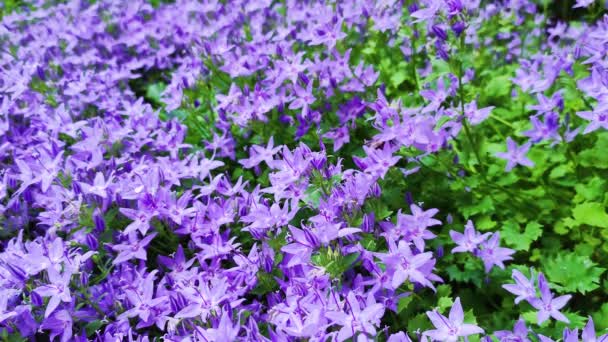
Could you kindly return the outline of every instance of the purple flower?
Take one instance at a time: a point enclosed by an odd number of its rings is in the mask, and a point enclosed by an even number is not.
[[[295,109],[302,108],[302,116],[307,118],[309,111],[309,106],[313,104],[316,99],[313,94],[312,88],[313,84],[313,80],[310,80],[307,85],[306,89],[302,88],[297,82],[293,87],[294,91],[294,100],[289,104],[289,109]]]
[[[423,285],[434,289],[433,285],[429,280],[425,268],[426,265],[433,262],[433,256],[432,252],[413,254],[407,242],[400,240],[397,246],[393,240],[388,238],[389,252],[384,254],[378,254],[378,258],[385,264],[392,277],[391,286],[396,289],[407,280],[413,281]]]
[[[65,342],[69,341],[72,336],[72,332],[73,320],[71,316],[67,310],[61,310],[56,312],[52,315],[44,320],[40,326],[40,328],[46,330],[50,330],[50,340],[52,341],[56,336],[61,335],[60,341]]]
[[[543,93],[537,93],[536,96],[538,101],[538,105],[532,105],[527,108],[533,110],[537,110],[538,114],[542,114],[547,113],[553,111],[553,109],[557,108],[561,110],[563,109],[563,97],[560,92],[555,92],[551,98],[546,97]]]
[[[578,336],[578,329],[573,329],[571,330],[567,328],[565,328],[563,332],[563,342],[577,342],[579,341]]]
[[[379,324],[385,310],[384,305],[377,303],[372,295],[368,294],[364,309],[362,309],[358,300],[353,291],[350,291],[346,298],[346,303],[348,307],[348,313],[341,311],[332,311],[326,313],[326,317],[331,320],[333,324],[337,324],[342,326],[338,333],[336,340],[340,342],[344,341],[358,333],[361,333],[373,338],[376,334],[375,326]]]
[[[600,128],[608,129],[608,102],[599,104],[594,110],[590,111],[577,112],[576,114],[580,117],[589,121],[589,123],[583,132],[583,134],[587,134],[596,130]]]
[[[492,233],[487,233],[481,234],[476,231],[472,221],[468,220],[465,226],[464,233],[460,233],[452,230],[449,233],[452,239],[458,246],[452,249],[451,253],[466,252],[474,252],[482,242],[484,242]]]
[[[105,180],[103,175],[101,172],[97,172],[93,181],[93,185],[83,182],[79,182],[83,192],[86,194],[92,194],[97,195],[103,198],[107,198],[107,187],[111,184],[112,180],[112,176],[109,177],[108,180]]]
[[[505,267],[503,262],[509,260],[514,259],[510,256],[516,252],[512,249],[501,247],[499,246],[500,238],[499,232],[495,232],[487,241],[484,241],[481,245],[481,249],[479,253],[479,257],[481,258],[484,263],[486,273],[489,272],[494,265],[499,266],[502,270]]]
[[[127,298],[133,307],[130,309],[124,312],[117,317],[119,320],[137,316],[144,322],[148,321],[150,316],[154,315],[154,307],[166,301],[166,297],[162,296],[154,298],[154,279],[157,271],[155,270],[146,276],[142,281],[138,290],[128,289],[126,291]]]
[[[531,299],[530,304],[539,311],[537,315],[538,319],[538,324],[541,324],[550,317],[563,322],[569,323],[569,321],[559,310],[565,306],[572,296],[570,295],[566,295],[555,298],[551,292],[547,281],[542,273],[539,273],[538,278],[538,285],[541,294],[541,298]]]
[[[158,262],[162,265],[178,273],[190,268],[195,261],[195,259],[186,260],[185,256],[184,251],[181,245],[178,245],[177,250],[174,254],[172,258],[171,257],[161,256],[158,257]]]
[[[62,275],[52,267],[48,267],[47,272],[49,278],[50,284],[41,286],[35,289],[35,292],[42,297],[50,297],[44,316],[46,318],[50,316],[61,302],[71,302],[72,298],[70,292],[70,282],[72,274],[69,270],[65,270]]]
[[[535,116],[531,117],[530,120],[533,126],[533,128],[523,133],[523,135],[528,136],[533,143],[537,143],[541,141],[548,140],[552,140],[558,143],[561,139],[561,136],[559,134],[559,115],[554,112],[549,112],[544,115],[544,121],[542,122]]]
[[[514,325],[513,331],[507,331],[509,330],[501,331],[497,331],[493,334],[499,339],[500,342],[531,342],[528,338],[528,333],[529,331],[526,325],[524,320],[520,318]]]
[[[489,116],[491,112],[495,107],[491,106],[479,109],[476,101],[472,101],[472,102],[465,105],[465,111],[464,113],[466,117],[471,124],[471,125],[475,125],[479,124],[485,120]]]
[[[507,160],[506,171],[511,171],[517,164],[529,167],[533,167],[534,163],[526,157],[526,155],[532,144],[529,142],[525,144],[520,147],[514,140],[509,137],[507,139],[507,152],[501,152],[494,154],[498,157]]]
[[[461,337],[465,337],[471,335],[484,333],[484,330],[475,325],[463,323],[464,319],[464,313],[460,302],[460,298],[456,298],[455,302],[450,310],[449,317],[446,317],[442,315],[436,310],[426,312],[427,315],[436,329],[423,332],[423,335],[428,337],[435,341],[454,342],[458,341]]]
[[[589,6],[594,3],[595,0],[576,0],[576,2],[573,8],[585,8]]]
[[[138,210],[127,208],[119,208],[120,213],[133,220],[123,231],[123,234],[128,235],[133,232],[138,231],[142,234],[146,234],[150,227],[149,223],[153,216],[145,210]]]
[[[242,93],[239,87],[233,82],[230,87],[228,95],[224,95],[220,94],[216,95],[217,103],[218,101],[217,109],[220,110],[229,108],[231,106],[237,105],[240,100]]]
[[[361,158],[353,157],[358,165],[362,166],[365,172],[379,178],[384,178],[390,167],[394,166],[401,158],[401,157],[393,155],[394,149],[390,147],[390,143],[385,143],[383,149],[376,149],[366,146],[362,146],[367,155],[365,158]]]
[[[238,335],[241,328],[239,324],[233,324],[232,320],[226,312],[223,312],[220,318],[219,322],[215,328],[210,328],[203,331],[199,331],[205,341],[236,341]]]
[[[250,158],[238,160],[240,164],[247,168],[252,168],[256,166],[262,162],[265,162],[268,166],[272,165],[274,155],[280,151],[282,147],[280,146],[274,147],[274,141],[271,136],[266,147],[255,145],[251,146],[249,153],[250,153]]]
[[[233,308],[239,305],[244,299],[234,300],[225,278],[213,277],[204,277],[200,275],[192,280],[196,281],[182,289],[181,293],[188,301],[187,305],[180,310],[175,316],[175,319],[200,317],[205,320],[213,311],[218,312],[223,304],[227,304]]]
[[[388,337],[387,342],[412,342],[408,335],[405,332],[401,331],[400,332],[393,334],[392,334]]]
[[[585,342],[608,342],[608,333],[598,337],[596,337],[596,333],[594,324],[593,320],[590,316],[588,322],[582,332],[582,341]]]
[[[115,259],[113,260],[112,264],[116,265],[124,262],[134,258],[142,260],[147,260],[147,256],[145,248],[158,233],[152,233],[141,240],[133,239],[136,240],[123,244],[111,246],[114,250],[119,252]]]
[[[411,15],[414,19],[415,17],[414,23],[422,21],[430,21],[434,18],[441,7],[441,2],[437,1],[434,1],[430,2],[429,7],[428,7],[414,11]]]
[[[336,152],[341,149],[342,146],[350,141],[349,130],[347,126],[341,126],[323,135],[324,138],[333,139],[333,151]]]
[[[442,222],[432,217],[440,211],[437,209],[430,209],[425,211],[417,205],[410,205],[411,215],[404,215],[400,213],[398,214],[397,227],[403,234],[407,242],[411,240],[419,251],[423,251],[425,247],[425,240],[433,239],[437,236],[425,228],[432,226],[438,225]]]
[[[534,283],[534,277],[532,274],[530,279],[526,278],[521,272],[517,270],[513,270],[512,275],[513,279],[515,280],[515,284],[506,284],[502,286],[505,289],[511,293],[516,295],[515,304],[517,304],[523,300],[529,301],[536,297],[536,289]]]
[[[9,302],[10,296],[10,291],[0,291],[0,324],[4,322],[4,321],[13,317],[17,315],[16,311],[11,311],[7,310],[8,300]]]

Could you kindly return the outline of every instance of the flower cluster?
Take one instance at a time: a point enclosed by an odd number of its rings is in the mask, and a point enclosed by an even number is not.
[[[602,9],[586,0],[575,3],[591,19],[562,23],[531,1],[391,0],[302,1],[298,0],[57,1],[35,0],[25,5],[10,0],[0,8],[0,336],[10,340],[109,341],[348,341],[454,341],[471,336],[492,340],[550,341],[549,336],[575,342],[584,323],[583,341],[605,341],[608,335],[598,336],[591,317],[608,329],[607,293],[600,288],[608,236],[594,228],[608,228],[605,204],[608,135],[607,16],[599,20]],[[509,291],[536,316],[522,313],[508,301],[494,302]],[[528,279],[517,268],[543,266],[547,270]],[[569,260],[572,277],[556,269],[554,260]],[[511,271],[516,284],[503,284]],[[550,317],[562,323],[547,326]]]
[[[464,233],[453,231],[449,232],[451,238],[458,246],[452,249],[452,253],[469,252],[483,261],[486,273],[490,271],[494,265],[504,269],[504,261],[512,260],[512,256],[515,251],[511,249],[499,246],[500,240],[500,236],[499,232],[482,234],[476,231],[472,221],[469,220],[465,226]]]

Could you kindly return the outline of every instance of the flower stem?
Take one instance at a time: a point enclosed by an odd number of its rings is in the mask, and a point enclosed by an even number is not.
[[[485,169],[476,144],[472,136],[471,130],[465,115],[464,101],[464,91],[462,79],[463,77],[463,62],[461,59],[458,64],[458,94],[460,103],[463,127],[468,141],[473,151],[481,170],[482,174],[485,180]],[[465,36],[463,32],[460,37],[460,52],[462,53],[464,49],[464,40]]]

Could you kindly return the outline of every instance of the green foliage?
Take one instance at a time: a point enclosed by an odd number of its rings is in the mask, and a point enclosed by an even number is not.
[[[598,311],[593,314],[592,316],[594,320],[596,328],[597,329],[601,331],[607,329],[608,329],[608,303],[604,303]]]
[[[27,9],[32,9],[33,7],[34,6],[26,1],[20,0],[3,0],[1,5],[0,6],[0,19],[5,16],[14,12]]]
[[[586,224],[586,225],[604,228],[608,228],[608,215],[605,211],[605,206],[600,203],[590,202],[585,202],[575,206],[572,211],[574,219],[577,224]]]
[[[353,266],[359,257],[359,253],[355,253],[344,255],[338,250],[327,247],[328,248],[323,248],[316,254],[311,257],[313,263],[321,268],[333,278],[340,279],[344,272]]]
[[[593,168],[604,169],[608,169],[608,153],[605,152],[608,151],[608,133],[603,132],[597,134],[597,140],[591,148],[581,151],[578,156],[579,163],[583,166]]]
[[[268,293],[278,290],[279,286],[273,275],[265,272],[260,271],[257,275],[257,283],[255,288],[250,292],[253,294],[262,296]]]
[[[554,284],[556,289],[561,292],[567,293],[578,292],[585,294],[598,288],[600,281],[600,276],[604,273],[605,269],[600,267],[587,257],[578,255],[574,253],[560,253],[554,258],[548,259],[544,264],[544,271],[549,281]]]
[[[522,231],[518,223],[510,220],[505,223],[501,231],[503,240],[512,248],[516,250],[528,250],[532,242],[536,241],[542,234],[542,226],[536,222],[529,222]]]

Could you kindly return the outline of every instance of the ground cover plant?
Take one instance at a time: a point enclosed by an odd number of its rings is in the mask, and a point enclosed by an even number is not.
[[[238,0],[116,1],[112,0],[12,1],[0,3],[0,334],[6,341],[238,341],[608,341],[608,182],[608,22],[603,1],[435,0],[248,1]]]

